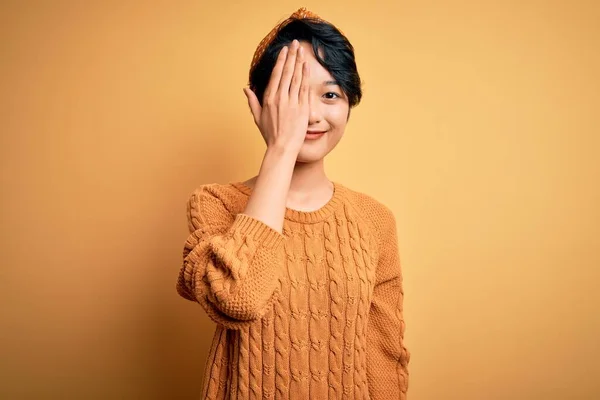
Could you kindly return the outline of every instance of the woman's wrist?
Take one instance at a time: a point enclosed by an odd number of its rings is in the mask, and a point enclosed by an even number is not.
[[[298,153],[285,144],[279,143],[275,143],[269,146],[268,146],[265,154],[265,158],[276,159],[280,159],[285,162],[285,160],[293,160],[294,165],[298,154]]]

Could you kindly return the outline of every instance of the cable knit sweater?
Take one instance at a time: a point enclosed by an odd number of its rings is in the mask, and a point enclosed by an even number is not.
[[[334,182],[334,195],[326,205],[314,212],[286,209],[283,234],[242,212],[253,189],[240,181],[227,184],[214,183],[201,186],[191,194],[188,204],[188,222],[190,234],[184,245],[182,265],[176,287],[182,297],[199,303],[211,319],[217,324],[202,383],[202,399],[372,399],[407,399],[409,353],[403,343],[404,332],[402,279],[398,250],[395,218],[391,210],[371,197]]]

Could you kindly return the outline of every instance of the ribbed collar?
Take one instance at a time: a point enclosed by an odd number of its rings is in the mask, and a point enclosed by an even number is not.
[[[327,203],[319,209],[311,211],[302,211],[289,208],[286,207],[285,214],[285,219],[291,221],[302,223],[316,223],[324,220],[334,213],[335,210],[343,204],[346,193],[346,188],[341,184],[336,182],[332,182],[334,187],[333,195]],[[230,184],[248,197],[254,189],[243,182],[234,182]]]

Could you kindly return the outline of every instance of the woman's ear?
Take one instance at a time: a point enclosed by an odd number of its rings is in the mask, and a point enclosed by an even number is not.
[[[259,124],[262,108],[255,93],[249,88],[243,88],[244,94],[246,95],[250,109],[254,119],[255,124],[258,126]]]

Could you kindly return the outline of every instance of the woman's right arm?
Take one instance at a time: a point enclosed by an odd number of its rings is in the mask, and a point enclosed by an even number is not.
[[[291,45],[288,54],[287,47],[283,48],[272,71],[268,85],[264,93],[262,107],[255,94],[249,89],[244,90],[255,122],[267,145],[267,150],[251,195],[244,213],[262,221],[278,232],[282,232],[287,197],[295,164],[301,147],[304,142],[309,120],[309,82],[310,72],[304,60],[303,50],[298,41],[294,40]]]
[[[183,264],[180,270],[176,287],[179,294],[186,299],[200,303],[212,320],[231,329],[239,329],[250,321],[262,317],[275,297],[283,259],[280,250],[283,235],[262,222],[243,213],[232,215],[219,198],[217,189],[212,185],[203,185],[190,196],[187,207],[188,224],[190,233],[185,243],[183,254]]]
[[[232,216],[214,192],[214,188],[208,185],[194,191],[188,203],[188,218],[190,233],[184,248],[183,261],[177,284],[177,291],[182,297],[199,302],[214,321],[232,329],[240,328],[252,320],[262,317],[275,297],[284,260],[280,251],[286,200],[296,159],[305,138],[309,116],[308,85],[309,71],[298,42],[294,40],[288,54],[286,47],[281,51],[272,72],[261,106],[251,89],[244,89],[255,121],[268,146],[254,188],[243,213]]]

